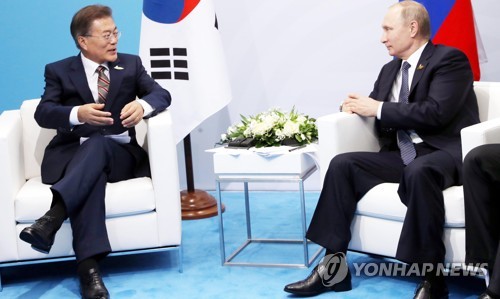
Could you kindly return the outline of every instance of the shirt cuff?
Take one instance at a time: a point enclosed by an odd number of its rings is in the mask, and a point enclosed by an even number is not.
[[[154,111],[155,109],[148,103],[144,100],[140,99],[135,100],[141,105],[144,111],[143,118],[150,116]]]
[[[71,126],[82,125],[83,123],[79,121],[78,116],[78,109],[82,106],[77,106],[73,107],[70,113],[70,116],[69,121]]]
[[[377,115],[377,119],[380,120],[381,118],[381,114],[383,103],[384,102],[380,102],[379,106],[378,104]]]

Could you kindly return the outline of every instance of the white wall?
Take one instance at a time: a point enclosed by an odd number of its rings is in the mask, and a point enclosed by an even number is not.
[[[227,107],[207,120],[191,133],[196,189],[211,190],[215,188],[211,154],[205,153],[205,149],[212,147],[229,125],[240,120],[239,114],[255,114],[271,107],[280,107],[287,110],[295,106],[301,112],[316,117],[337,111],[339,104],[348,92],[369,93],[381,66],[391,59],[379,41],[381,33],[380,24],[388,6],[396,2],[392,0],[370,0],[356,1],[334,0],[311,1],[287,0],[214,0],[215,4],[232,87],[233,100]],[[476,19],[489,62],[482,65],[482,81],[500,81],[500,20],[498,16],[500,1],[490,0],[473,1]],[[179,145],[179,157],[181,188],[186,188],[183,148]],[[318,172],[306,181],[306,190],[321,190]],[[266,189],[288,188],[264,184],[257,188]],[[235,184],[229,188],[242,188]]]
[[[348,92],[369,93],[380,67],[391,59],[379,41],[381,32],[380,24],[388,6],[398,0],[362,0],[358,1],[334,0],[214,0],[231,82],[233,99],[230,105],[200,125],[191,135],[196,188],[210,190],[215,188],[211,155],[203,151],[213,146],[228,126],[239,121],[239,114],[255,114],[274,106],[289,110],[294,104],[300,112],[316,117],[336,111],[339,103]],[[2,95],[0,102],[0,111],[18,108],[23,100],[40,97],[43,92],[43,72],[45,64],[78,53],[69,35],[69,25],[72,15],[81,7],[95,2],[91,0],[68,1],[64,0],[32,0],[28,2],[13,0],[0,0],[0,58],[0,88]],[[500,0],[472,0],[477,22],[488,58],[488,63],[482,65],[482,81],[500,81],[500,20],[498,16]],[[102,0],[100,2],[113,8],[116,23],[123,33],[119,46],[121,52],[138,54],[142,1]],[[179,157],[181,188],[186,189],[183,148],[179,145]],[[320,190],[319,175],[314,175],[305,183],[308,190]],[[263,188],[276,188],[264,184]]]

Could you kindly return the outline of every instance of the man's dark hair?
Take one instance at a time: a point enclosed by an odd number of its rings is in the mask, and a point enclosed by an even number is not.
[[[71,34],[76,44],[77,48],[81,49],[78,42],[78,37],[89,34],[90,28],[94,20],[110,17],[112,17],[112,11],[110,7],[101,5],[90,5],[83,8],[76,12],[72,19],[70,27]]]

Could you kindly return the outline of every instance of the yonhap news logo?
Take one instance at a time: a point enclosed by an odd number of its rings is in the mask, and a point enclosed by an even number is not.
[[[331,287],[336,284],[342,281],[347,277],[349,270],[344,253],[339,252],[339,253],[325,255],[320,262],[318,266],[318,272],[322,280],[322,282],[325,287]]]
[[[450,277],[457,276],[482,276],[488,265],[485,263],[440,263],[436,264],[430,263],[412,263],[408,264],[400,262],[395,262],[383,262],[352,263],[354,270],[354,276],[361,276],[372,277],[376,276],[397,277],[424,276],[428,273],[434,273],[438,276],[446,276]],[[343,281],[349,274],[349,267],[344,253],[326,254],[322,259],[318,265],[317,271],[325,287],[331,287],[338,283]]]
[[[418,276],[422,277],[426,275],[426,273],[433,273],[437,276],[446,276],[450,277],[457,276],[479,276],[483,274],[483,269],[487,269],[487,263],[473,263],[469,264],[463,263],[420,263],[411,263],[409,264],[397,262],[370,262],[368,263],[353,263],[354,271],[354,276],[363,276],[372,277],[376,276],[397,277],[395,276],[404,277]]]

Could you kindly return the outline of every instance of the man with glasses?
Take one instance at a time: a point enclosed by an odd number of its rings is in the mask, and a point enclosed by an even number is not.
[[[81,9],[73,17],[70,30],[80,54],[47,65],[45,69],[45,89],[35,113],[35,119],[41,127],[57,130],[57,134],[46,148],[41,167],[42,182],[50,185],[53,197],[49,211],[32,225],[21,232],[20,238],[31,244],[33,249],[46,253],[50,251],[56,234],[65,219],[69,218],[73,233],[73,247],[76,257],[82,298],[109,298],[109,294],[103,282],[97,262],[111,251],[105,224],[105,183],[120,181],[136,177],[150,176],[149,161],[146,153],[137,143],[134,127],[144,118],[151,117],[164,110],[171,104],[170,93],[159,86],[146,72],[139,57],[116,52],[120,33],[115,25],[110,7],[98,5],[91,5]]]

